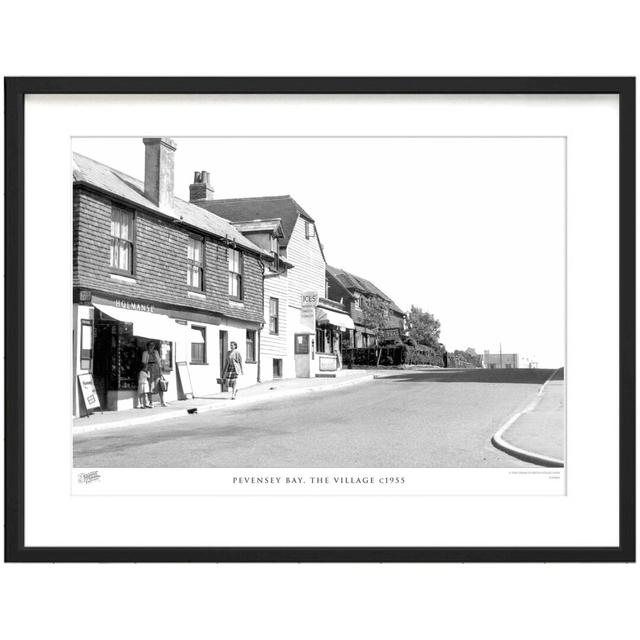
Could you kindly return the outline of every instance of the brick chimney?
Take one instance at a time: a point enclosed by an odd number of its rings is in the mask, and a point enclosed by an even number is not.
[[[174,155],[176,148],[176,143],[168,137],[160,137],[158,138],[144,138],[145,150],[145,173],[144,188],[145,196],[162,209],[172,209],[174,194]]]
[[[210,174],[206,171],[195,171],[193,183],[189,186],[190,194],[190,203],[199,200],[211,200],[214,196],[214,190],[210,185]]]

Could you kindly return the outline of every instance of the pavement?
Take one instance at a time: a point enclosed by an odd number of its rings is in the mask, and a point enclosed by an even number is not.
[[[535,398],[523,409],[510,418],[492,438],[493,444],[503,451],[520,459],[534,464],[551,467],[563,467],[565,458],[564,369],[558,369],[541,388]]]
[[[113,412],[94,413],[87,417],[73,419],[73,435],[110,429],[149,424],[175,418],[182,418],[192,413],[199,414],[219,410],[240,410],[250,404],[257,402],[271,401],[309,393],[329,391],[365,382],[373,379],[373,372],[365,370],[343,370],[336,373],[336,377],[300,378],[269,381],[240,389],[236,399],[232,401],[229,392],[208,395],[192,399],[174,401],[163,407],[156,403],[153,409],[132,409]]]

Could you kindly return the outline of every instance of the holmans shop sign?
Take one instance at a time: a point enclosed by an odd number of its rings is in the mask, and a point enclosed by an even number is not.
[[[130,310],[141,311],[152,313],[154,312],[154,306],[149,304],[131,301],[119,299],[115,299],[115,305],[116,307]]]

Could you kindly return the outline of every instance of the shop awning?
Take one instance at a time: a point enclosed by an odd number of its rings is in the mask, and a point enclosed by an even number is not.
[[[348,314],[321,308],[317,308],[316,312],[317,324],[327,324],[339,327],[344,330],[349,329],[354,329],[355,327],[353,320]]]
[[[173,319],[166,315],[128,309],[102,304],[94,303],[95,307],[108,316],[119,321],[133,324],[133,335],[150,339],[163,340],[175,342],[179,331],[179,327]]]

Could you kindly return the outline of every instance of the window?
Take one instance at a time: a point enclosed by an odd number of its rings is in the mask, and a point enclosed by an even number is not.
[[[194,237],[189,237],[187,251],[187,284],[189,288],[200,291],[204,291],[203,273],[204,275],[204,240]]]
[[[115,270],[128,274],[133,274],[133,212],[128,210],[123,209],[114,205],[112,209],[111,228],[110,265]]]
[[[354,301],[355,307],[356,309],[360,309],[362,308],[361,301],[361,295],[358,293],[354,293]]]
[[[314,224],[306,220],[305,221],[305,237],[308,239],[312,237],[315,237],[315,228]]]
[[[270,298],[269,307],[269,332],[272,334],[279,334],[279,299],[275,298]]]
[[[191,330],[191,364],[196,365],[202,365],[206,364],[206,331],[205,327],[197,327],[192,325]]]
[[[309,335],[305,334],[295,334],[295,348],[294,350],[295,354],[309,354]]]
[[[242,254],[238,251],[234,249],[229,249],[229,294],[231,298],[242,299],[243,295],[242,288]]]
[[[91,365],[93,346],[93,322],[90,320],[82,319],[81,322],[80,349],[80,368],[86,370],[91,370]]]
[[[316,353],[325,353],[325,347],[326,349],[325,340],[325,330],[321,328],[316,328]]]
[[[246,362],[256,362],[256,330],[247,330],[246,341]]]

